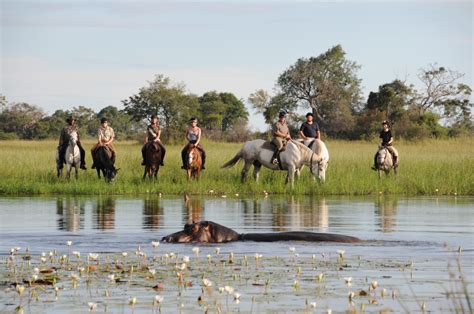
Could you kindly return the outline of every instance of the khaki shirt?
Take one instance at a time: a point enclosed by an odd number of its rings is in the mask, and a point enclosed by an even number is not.
[[[274,124],[273,129],[273,133],[274,137],[278,137],[275,134],[277,131],[283,134],[288,135],[289,133],[289,129],[285,120],[285,123],[280,123],[282,122],[278,121]]]
[[[161,129],[157,126],[153,127],[154,126],[150,125],[147,128],[147,140],[150,141],[154,141],[157,137],[160,130]]]
[[[114,138],[114,130],[109,126],[108,125],[105,129],[101,127],[98,130],[98,134],[99,142],[107,142]]]
[[[64,126],[61,132],[59,141],[59,145],[63,145],[69,142],[70,136],[71,133],[75,131],[77,134],[78,141],[80,138],[78,125],[70,125],[68,124]]]

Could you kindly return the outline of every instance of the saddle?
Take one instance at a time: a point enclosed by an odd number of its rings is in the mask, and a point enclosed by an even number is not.
[[[156,151],[158,151],[160,148],[157,142],[151,141],[150,141],[146,144],[146,148],[147,150],[150,146],[151,147]]]

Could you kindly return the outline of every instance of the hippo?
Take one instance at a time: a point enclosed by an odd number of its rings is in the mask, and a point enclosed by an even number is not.
[[[162,238],[162,242],[177,243],[202,242],[203,243],[222,243],[236,241],[249,241],[264,242],[287,241],[331,242],[352,243],[362,242],[358,238],[350,236],[326,233],[319,233],[296,231],[288,232],[266,233],[252,233],[240,234],[229,228],[211,221],[200,221],[184,225],[184,230],[171,234]]]

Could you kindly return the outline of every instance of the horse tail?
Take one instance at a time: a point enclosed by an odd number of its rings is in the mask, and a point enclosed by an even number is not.
[[[242,150],[240,150],[234,157],[223,165],[222,166],[221,168],[228,168],[234,166],[243,156]]]

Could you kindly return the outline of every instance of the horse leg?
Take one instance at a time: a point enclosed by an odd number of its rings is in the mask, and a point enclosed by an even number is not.
[[[259,177],[259,173],[261,169],[262,164],[258,161],[254,161],[253,166],[254,166],[253,175],[255,182],[258,182]]]
[[[292,189],[294,185],[294,178],[296,170],[294,166],[290,165],[288,168],[288,172],[286,180],[286,183],[290,182]]]
[[[96,167],[95,170],[96,168],[97,174],[99,179],[101,179],[101,175],[100,172],[101,170],[100,169]]]
[[[242,183],[245,182],[247,175],[248,172],[252,164],[252,161],[248,161],[246,160],[244,164],[244,166],[241,172],[241,181]]]
[[[143,180],[147,179],[146,178],[147,172],[148,174],[148,169],[146,168],[148,168],[147,164],[144,168]]]
[[[78,180],[78,169],[77,165],[74,166],[75,170],[75,179]]]
[[[67,167],[66,178],[69,182],[70,177],[71,169],[72,166],[69,164],[68,163],[66,169]]]

